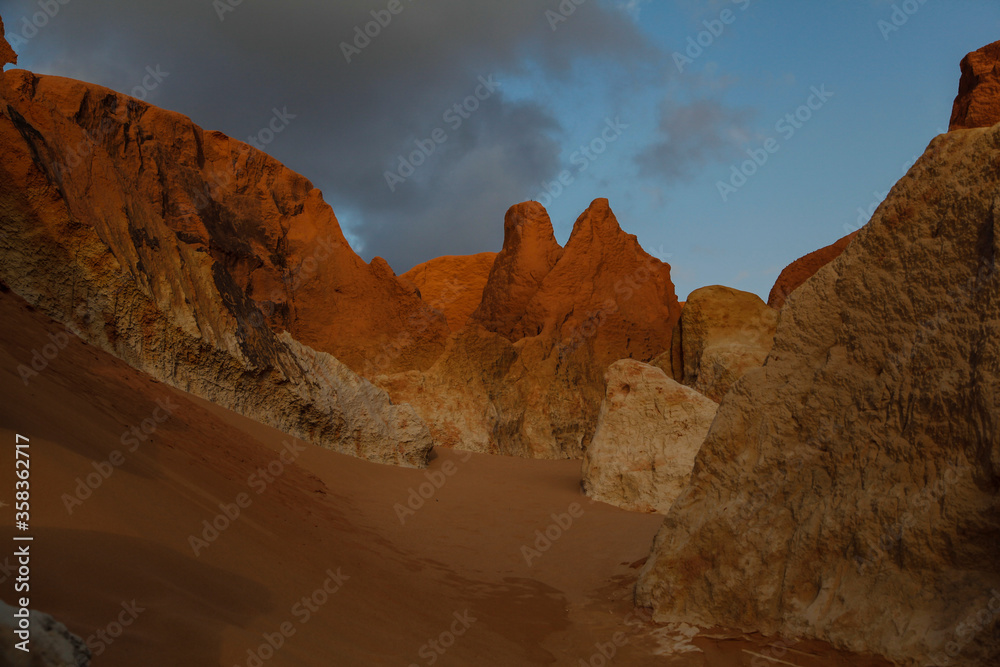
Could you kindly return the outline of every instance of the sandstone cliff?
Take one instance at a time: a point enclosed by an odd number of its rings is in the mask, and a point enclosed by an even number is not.
[[[0,170],[0,281],[90,342],[164,381],[313,442],[382,462],[423,466],[431,444],[428,432],[409,406],[393,406],[386,395],[359,378],[326,352],[336,352],[360,366],[389,345],[399,329],[423,343],[393,349],[391,363],[422,364],[421,355],[437,356],[431,339],[446,327],[442,316],[421,302],[414,289],[395,278],[383,261],[366,265],[349,248],[330,209],[309,182],[266,155],[217,132],[204,132],[188,119],[94,85],[14,69],[0,77],[0,141],[5,155]]]
[[[17,64],[17,56],[5,38],[5,28],[1,17],[0,19],[0,69],[1,71],[6,64]]]
[[[858,232],[853,232],[830,245],[808,254],[789,265],[781,272],[769,294],[767,304],[773,308],[780,309],[784,304],[789,295],[824,266],[838,257],[856,237]]]
[[[622,360],[611,365],[606,374],[606,394],[601,406],[593,439],[586,451],[582,466],[582,487],[589,497],[630,510],[665,513],[688,483],[695,459],[717,411],[717,404],[701,394],[670,379],[658,368],[631,360]]]
[[[958,95],[954,103],[949,130],[989,127],[1000,122],[1000,40],[969,54],[961,62],[961,76]]]
[[[381,376],[376,379],[397,401],[411,403],[427,422],[437,443],[462,449],[543,458],[581,458],[592,436],[604,391],[603,375],[608,365],[624,357],[647,361],[669,346],[670,333],[680,313],[668,265],[643,252],[635,237],[622,231],[606,199],[598,199],[580,216],[564,249],[556,242],[549,217],[542,206],[532,201],[512,207],[505,217],[505,245],[494,261],[480,304],[464,329],[453,335],[444,354],[426,371]]]
[[[771,349],[778,317],[777,312],[765,304],[757,295],[722,286],[710,286],[696,290],[690,294],[672,336],[671,349],[653,362],[678,381],[718,402],[747,371],[762,365]]]
[[[464,328],[473,312],[479,307],[490,271],[495,261],[497,253],[484,252],[473,255],[463,256],[443,256],[418,265],[399,277],[414,284],[425,302],[445,315],[451,332]]]
[[[656,619],[798,637],[819,637],[855,651],[874,652],[908,665],[1000,665],[998,619],[1000,579],[1000,269],[1000,127],[952,132],[936,138],[845,252],[792,294],[783,310],[773,349],[764,368],[750,371],[723,401],[694,467],[692,483],[668,513],[637,587],[637,603],[654,606]]]

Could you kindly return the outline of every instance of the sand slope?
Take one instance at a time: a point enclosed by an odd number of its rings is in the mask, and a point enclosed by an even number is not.
[[[644,625],[631,614],[631,586],[661,519],[589,502],[579,491],[579,462],[526,460],[447,452],[432,462],[429,471],[407,470],[368,463],[308,445],[268,483],[254,471],[277,463],[287,436],[152,380],[75,338],[26,387],[17,370],[61,328],[10,293],[0,294],[0,439],[12,444],[15,431],[31,438],[32,465],[33,607],[53,614],[83,638],[110,627],[132,600],[142,611],[110,646],[93,639],[96,666],[333,665],[429,665],[470,665],[597,664],[598,642],[608,650],[617,631],[627,644],[615,648],[617,665],[750,665],[750,651],[771,651],[762,642],[693,640],[702,651],[659,656],[681,636],[675,629]],[[188,538],[243,493],[251,501],[236,521],[195,557]],[[520,550],[576,502],[582,513],[554,544],[528,564]],[[63,497],[117,449],[125,459],[70,515]],[[402,523],[395,507],[436,472],[447,480],[426,504]],[[151,435],[122,444],[122,434],[157,414],[157,400],[174,411]],[[260,663],[249,656],[284,624],[290,636]],[[341,578],[339,591],[317,594],[314,613],[294,605],[324,587],[329,571]],[[819,661],[800,655],[793,664],[882,664],[829,656]],[[0,501],[12,502],[12,466],[3,464]],[[451,627],[463,632],[441,656],[425,644],[436,638],[449,645]],[[12,510],[0,508],[4,536],[12,532]],[[10,582],[0,569],[0,595],[10,597]],[[818,651],[822,648],[798,645],[795,650]]]

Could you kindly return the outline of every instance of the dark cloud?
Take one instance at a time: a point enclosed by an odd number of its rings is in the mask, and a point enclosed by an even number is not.
[[[170,75],[148,95],[148,101],[187,114],[199,124],[245,140],[266,126],[275,109],[296,116],[264,149],[318,185],[363,246],[363,256],[382,255],[400,272],[433,256],[499,248],[504,211],[559,170],[561,126],[545,100],[516,100],[504,93],[503,77],[529,71],[565,83],[577,75],[581,58],[631,71],[665,69],[670,57],[651,46],[617,3],[586,2],[553,31],[544,13],[559,6],[557,1],[400,0],[401,12],[347,62],[340,43],[352,42],[377,11],[384,22],[391,1],[245,0],[185,0],[140,3],[121,0],[72,0],[20,49],[24,67],[81,78],[128,93],[141,82],[146,66],[158,66]],[[390,190],[384,175],[440,127],[448,137],[405,182]],[[481,78],[492,76],[502,84],[458,128],[444,118],[445,111],[475,93]],[[671,159],[698,159],[715,149],[685,140],[678,146],[670,129],[671,142],[650,152]],[[17,33],[23,17],[38,11],[37,1],[0,0],[0,9],[10,32]],[[671,120],[697,125],[680,111]]]

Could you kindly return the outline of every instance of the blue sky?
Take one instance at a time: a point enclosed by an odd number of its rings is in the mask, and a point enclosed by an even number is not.
[[[585,2],[551,30],[558,0],[478,4],[444,0],[402,0],[402,11],[347,63],[342,45],[389,1],[324,3],[301,1],[241,3],[221,13],[208,0],[135,4],[109,0],[72,0],[31,37],[16,43],[22,68],[90,80],[128,93],[142,80],[145,67],[159,65],[171,75],[143,94],[150,102],[188,114],[199,124],[243,139],[266,125],[276,107],[297,116],[265,149],[321,187],[357,250],[366,258],[384,255],[399,273],[432,256],[500,249],[504,210],[516,202],[539,197],[548,207],[560,242],[565,242],[577,216],[597,197],[608,197],[623,227],[652,253],[669,258],[680,298],[703,285],[724,284],[766,296],[781,267],[857,228],[860,210],[872,209],[935,135],[946,129],[959,79],[959,60],[968,52],[1000,38],[1000,4],[984,0],[794,2],[789,0]],[[384,176],[438,127],[448,137],[413,175],[390,189]],[[502,84],[455,128],[443,122],[443,113],[454,103],[476,92],[480,75]],[[24,20],[39,10],[38,1],[0,0],[8,34],[24,34]],[[750,158],[749,150],[768,159],[724,202],[717,185]],[[673,56],[702,34],[703,50],[679,71]],[[809,118],[791,132],[775,123],[796,111]],[[545,186],[568,174],[572,181],[555,197],[544,196]],[[814,88],[831,96],[804,112]],[[584,157],[579,148],[592,142],[604,152]],[[708,38],[706,20],[720,33]]]
[[[936,134],[946,130],[959,80],[959,61],[966,53],[1000,38],[1000,4],[984,2],[927,2],[886,39],[877,21],[892,22],[893,2],[751,2],[745,11],[735,3],[693,3],[643,2],[635,20],[643,32],[666,51],[681,51],[723,9],[730,9],[736,18],[681,75],[700,79],[708,94],[729,108],[747,110],[745,141],[735,143],[716,159],[697,165],[688,180],[666,181],[644,172],[632,161],[635,151],[656,140],[654,111],[663,91],[651,88],[619,104],[608,104],[613,81],[594,94],[564,97],[558,105],[561,114],[577,116],[567,150],[596,135],[592,119],[619,112],[633,124],[619,145],[614,145],[549,207],[560,242],[566,240],[576,216],[596,192],[608,196],[624,227],[637,235],[646,249],[668,252],[680,296],[706,284],[724,284],[766,296],[779,271],[795,258],[830,243],[856,228],[860,210],[870,211]],[[745,148],[759,149],[766,137],[778,138],[782,147],[724,203],[716,182],[728,180],[732,165],[746,161]],[[812,86],[825,86],[834,95],[787,141],[775,131],[774,123],[807,101]],[[557,29],[573,29],[569,21]]]

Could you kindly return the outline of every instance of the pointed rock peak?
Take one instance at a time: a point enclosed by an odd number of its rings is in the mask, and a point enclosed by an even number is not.
[[[2,18],[0,16],[0,70],[8,64],[17,64],[17,55],[5,38],[5,31]]]
[[[386,277],[395,277],[395,273],[391,267],[385,259],[379,256],[374,256],[370,263],[370,265],[376,275]]]
[[[624,234],[615,215],[611,209],[608,198],[598,198],[593,201],[586,211],[581,214],[575,223],[566,247],[583,242],[588,245],[596,239],[607,240]]]
[[[982,127],[991,127],[1000,121],[1000,40],[967,55],[961,62],[961,77],[958,94],[954,103],[949,127],[949,131]]]
[[[504,250],[516,248],[524,243],[531,247],[554,248],[561,248],[555,238],[553,227],[549,216],[546,210],[539,202],[529,201],[511,207],[505,215],[504,228]]]
[[[505,236],[503,248],[494,261],[479,306],[470,318],[488,329],[515,340],[525,335],[521,323],[525,308],[537,291],[542,282],[561,257],[563,250],[556,240],[550,218],[542,205],[531,200],[511,207],[505,217]]]

